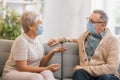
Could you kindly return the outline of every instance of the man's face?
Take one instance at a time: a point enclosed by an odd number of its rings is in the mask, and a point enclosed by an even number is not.
[[[100,32],[104,31],[105,27],[105,22],[104,24],[101,20],[100,22],[100,15],[95,13],[92,13],[89,18],[89,21],[94,24],[95,24],[95,27],[96,33],[100,33]]]

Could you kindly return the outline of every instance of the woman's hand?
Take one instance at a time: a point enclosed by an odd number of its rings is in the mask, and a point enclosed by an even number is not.
[[[47,67],[49,71],[50,70],[53,72],[55,72],[59,70],[61,66],[60,64],[52,64]]]
[[[51,46],[53,46],[59,43],[59,39],[55,38],[51,38],[53,39],[48,40],[48,44]]]
[[[50,61],[50,60],[54,55],[56,53],[62,52],[66,50],[64,47],[59,47],[55,48],[52,50],[45,56],[44,57],[41,61],[40,64],[40,66],[43,66]]]
[[[58,47],[53,49],[52,52],[54,53],[63,52],[67,49],[66,48],[62,46],[63,47]]]

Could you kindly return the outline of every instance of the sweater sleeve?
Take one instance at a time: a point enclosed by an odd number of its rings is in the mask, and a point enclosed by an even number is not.
[[[77,43],[81,40],[83,36],[88,35],[88,33],[90,32],[86,31],[82,34],[81,34],[79,38],[69,38],[63,37],[59,38],[59,42],[77,42]]]
[[[61,37],[63,38],[59,38],[59,42],[78,42],[78,38],[69,38]]]

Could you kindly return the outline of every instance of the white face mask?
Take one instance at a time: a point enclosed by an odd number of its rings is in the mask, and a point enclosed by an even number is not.
[[[87,25],[87,30],[91,33],[95,33],[96,32],[95,28],[95,24],[90,22],[88,22]]]
[[[39,24],[38,27],[38,29],[36,33],[37,35],[41,35],[44,31],[44,28],[42,24]]]

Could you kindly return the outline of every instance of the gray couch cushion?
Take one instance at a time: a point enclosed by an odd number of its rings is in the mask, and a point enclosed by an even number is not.
[[[79,56],[78,44],[76,43],[64,43],[63,46],[66,46],[64,47],[68,49],[63,53],[63,79],[66,78],[71,78],[73,74],[73,67],[79,64],[79,59],[78,54]]]
[[[56,64],[54,63],[61,64],[61,53],[57,53],[57,55],[56,53],[48,63],[47,66],[50,64]],[[45,52],[43,53],[48,54],[50,50],[55,49],[53,48],[58,47],[62,45],[60,44],[59,44],[55,46],[51,47],[46,43],[43,44],[45,51]],[[55,77],[59,79],[61,79],[61,68],[59,71],[54,73]]]
[[[13,41],[11,40],[0,40],[0,75],[1,77],[2,73],[5,63],[8,58],[11,48],[11,47],[13,43]]]

